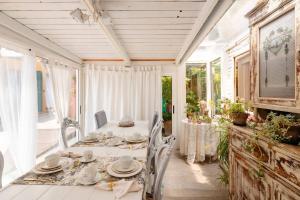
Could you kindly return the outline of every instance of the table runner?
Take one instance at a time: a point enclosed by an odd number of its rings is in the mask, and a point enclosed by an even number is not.
[[[107,172],[106,169],[107,166],[118,159],[120,157],[109,157],[111,158],[103,157],[97,157],[96,161],[88,163],[82,163],[77,159],[73,159],[69,158],[69,166],[63,170],[59,172],[53,174],[45,175],[38,175],[31,171],[20,177],[13,182],[13,184],[32,185],[66,185],[70,186],[77,185],[82,185],[76,181],[79,176],[80,172],[86,167],[92,163],[98,164],[96,165],[101,167],[101,169],[98,168],[98,172],[100,173],[101,178],[99,182],[104,181],[108,182],[122,180],[120,179],[131,180],[137,179],[140,182],[144,183],[145,174],[146,172],[145,165],[145,161],[137,160],[142,163],[143,169],[140,173],[134,176],[127,178],[119,178],[110,176]]]
[[[99,138],[97,142],[85,143],[87,142],[80,141],[71,146],[74,147],[105,147],[103,146],[114,147],[112,146],[118,147],[122,149],[130,149],[134,150],[137,149],[146,148],[147,144],[147,139],[145,142],[139,143],[132,143],[126,142],[125,138],[124,138],[117,136],[113,136],[115,137],[100,139]],[[116,140],[120,140],[120,143],[116,144],[114,144],[115,139]]]

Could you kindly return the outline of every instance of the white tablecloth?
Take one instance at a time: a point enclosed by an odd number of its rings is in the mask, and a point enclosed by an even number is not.
[[[205,155],[213,156],[216,155],[217,147],[219,140],[219,136],[217,132],[215,130],[215,124],[202,123],[200,124],[196,123],[188,122],[188,120],[182,120],[182,130],[180,133],[180,151],[181,155],[187,156],[187,163],[201,162],[205,161]]]
[[[97,131],[105,133],[109,132],[107,131],[112,131],[114,135],[122,137],[126,137],[131,135],[135,133],[139,133],[145,136],[148,136],[149,134],[149,125],[147,121],[135,121],[135,126],[131,127],[120,127],[118,126],[118,122],[110,122],[99,129]]]
[[[7,187],[1,190],[0,195],[0,200],[66,200],[101,200],[99,199],[108,200],[114,200],[115,198],[113,192],[109,191],[105,191],[97,189],[93,186],[70,186],[48,185],[20,185],[12,184]],[[90,148],[96,155],[101,156],[116,156],[129,155],[141,158],[146,159],[146,149],[128,150],[130,149],[121,149],[117,147],[71,147],[66,151],[82,152]],[[142,133],[148,134],[148,122],[136,122],[136,126],[129,128],[122,128],[111,126],[109,128],[114,130],[118,130],[119,133],[130,134],[138,130]],[[141,200],[143,197],[143,191],[141,190],[138,192],[130,193],[125,195],[121,200]],[[107,127],[105,127],[99,130],[105,131]]]

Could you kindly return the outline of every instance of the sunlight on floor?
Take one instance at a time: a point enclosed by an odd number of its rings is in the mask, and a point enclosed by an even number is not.
[[[191,164],[190,167],[193,174],[195,178],[198,183],[209,183],[209,181],[207,177],[203,174],[203,170],[200,166],[199,164]]]

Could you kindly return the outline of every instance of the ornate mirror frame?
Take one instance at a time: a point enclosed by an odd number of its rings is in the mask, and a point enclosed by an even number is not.
[[[246,16],[249,18],[251,31],[251,37],[250,35],[251,45],[250,49],[251,55],[251,91],[250,95],[253,102],[254,107],[266,109],[277,110],[291,112],[296,113],[300,113],[300,47],[300,0],[263,0],[258,3],[256,7],[249,12]],[[259,73],[260,69],[259,48],[260,48],[259,41],[260,32],[261,28],[271,23],[290,12],[290,11],[294,10],[295,18],[294,34],[295,40],[295,91],[294,98],[266,97],[260,97],[260,90],[259,92],[260,84],[260,78]]]

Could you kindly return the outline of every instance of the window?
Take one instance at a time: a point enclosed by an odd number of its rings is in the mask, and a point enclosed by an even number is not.
[[[207,98],[206,83],[206,64],[201,63],[199,64],[188,64],[186,68],[186,88],[187,93],[193,92],[199,100],[205,100],[205,102]]]
[[[221,98],[221,59],[219,58],[211,62],[211,77],[212,83],[211,87],[212,93],[212,114],[220,114],[219,105]]]
[[[236,57],[235,58],[235,97],[238,98],[248,100],[250,100],[250,53],[248,52],[245,53],[240,55]]]
[[[199,106],[198,106],[200,101],[204,102],[204,106],[206,104],[207,98],[207,79],[206,81],[207,75],[206,64],[204,63],[200,63],[196,64],[187,64],[186,69],[186,96],[187,110],[187,114],[192,113],[199,112]]]

